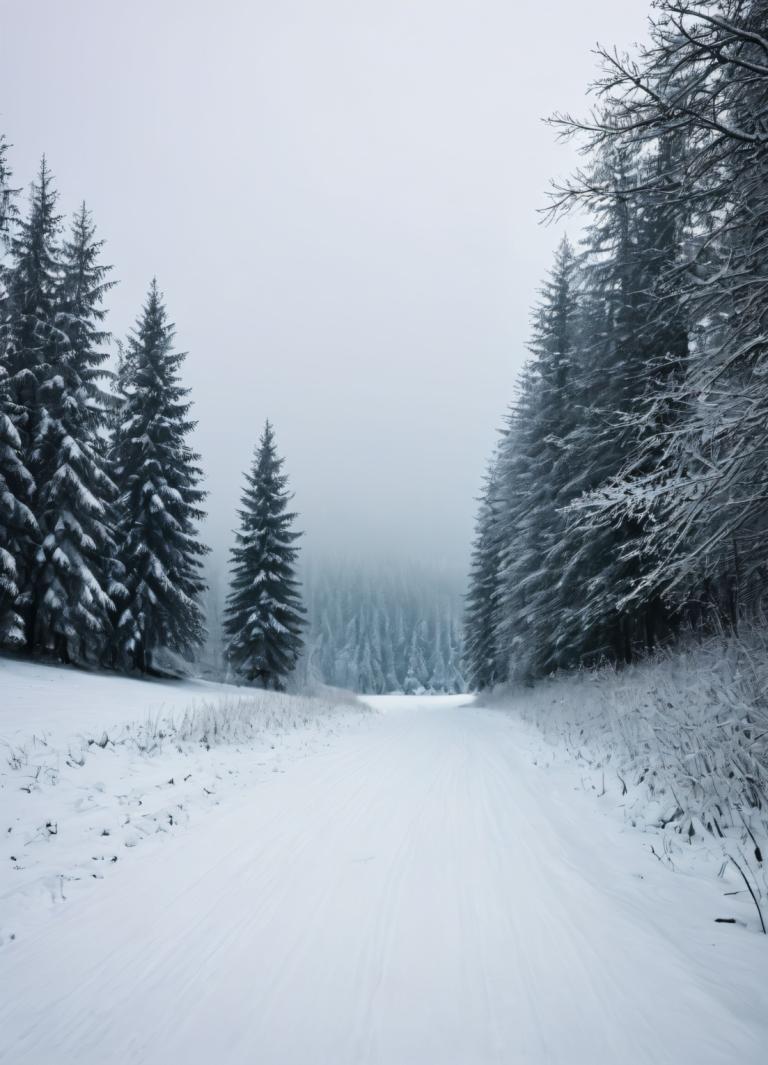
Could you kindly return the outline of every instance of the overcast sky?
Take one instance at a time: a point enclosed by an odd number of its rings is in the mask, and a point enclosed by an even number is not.
[[[85,198],[95,215],[120,286],[110,296],[110,328],[121,337],[134,320],[151,276],[156,273],[188,358],[185,370],[199,424],[196,436],[210,491],[206,537],[222,553],[229,541],[242,475],[265,417],[272,419],[288,466],[308,552],[362,556],[393,555],[465,567],[477,490],[524,352],[530,304],[561,232],[538,224],[548,180],[573,166],[573,150],[558,144],[540,118],[556,109],[584,110],[596,41],[627,46],[643,36],[649,0],[230,0],[0,0],[0,126],[14,146],[11,158],[18,183],[28,183],[46,151],[67,212]]]

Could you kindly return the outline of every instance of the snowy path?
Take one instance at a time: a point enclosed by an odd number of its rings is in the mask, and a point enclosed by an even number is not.
[[[368,1065],[484,1065],[488,1063],[726,1064],[766,1061],[766,991],[749,974],[768,970],[764,941],[742,930],[713,924],[713,885],[673,875],[652,860],[638,833],[622,833],[586,796],[565,790],[519,750],[525,730],[511,716],[443,700],[378,700],[383,713],[338,739],[330,750],[298,762],[111,878],[55,910],[36,936],[14,944],[0,956],[0,1059],[16,1065]]]

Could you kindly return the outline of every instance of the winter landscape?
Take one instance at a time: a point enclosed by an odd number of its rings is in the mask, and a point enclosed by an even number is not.
[[[768,1045],[768,0],[594,0],[529,9],[508,0],[265,4],[0,0],[0,1061],[13,1065],[540,1065],[763,1065]]]

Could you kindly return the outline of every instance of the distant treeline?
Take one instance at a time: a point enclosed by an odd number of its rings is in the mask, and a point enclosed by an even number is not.
[[[463,692],[467,687],[461,670],[463,602],[460,589],[448,577],[413,566],[391,567],[371,572],[340,567],[309,568],[304,584],[309,623],[306,639],[306,669],[308,677],[318,679],[327,684],[367,693],[400,692]]]

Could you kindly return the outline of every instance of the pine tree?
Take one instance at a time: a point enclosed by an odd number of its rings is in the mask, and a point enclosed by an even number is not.
[[[447,691],[455,693],[462,693],[468,691],[468,682],[462,671],[461,664],[464,660],[463,627],[459,617],[451,617],[449,625],[448,673],[448,684]]]
[[[382,615],[372,609],[369,616],[368,623],[370,635],[369,640],[371,659],[371,674],[369,684],[369,691],[376,694],[380,694],[386,691],[386,684],[384,670],[384,652],[381,637],[381,627]]]
[[[15,192],[11,186],[11,172],[7,162],[7,142],[0,134],[0,645],[21,645],[24,641],[23,620],[18,609],[20,561],[38,532],[30,504],[34,484],[21,456],[21,440],[12,419],[14,408],[9,395],[7,349],[9,325],[10,303],[7,290],[8,274],[3,254],[9,240],[11,225],[16,221]]]
[[[195,424],[190,418],[189,390],[179,385],[179,371],[186,355],[173,350],[174,327],[169,321],[162,296],[154,280],[137,324],[126,345],[118,381],[120,406],[110,450],[110,464],[119,493],[116,508],[116,538],[124,588],[116,603],[113,660],[118,667],[150,672],[162,667],[163,652],[188,656],[204,642],[205,631],[200,598],[205,589],[201,561],[208,549],[199,542],[196,527],[204,515],[200,507],[206,493],[199,487],[202,478],[198,459],[186,441]]]
[[[37,181],[32,184],[28,216],[19,222],[10,239],[10,263],[6,272],[6,307],[0,336],[7,375],[7,392],[15,406],[14,421],[26,455],[35,461],[34,446],[39,423],[47,416],[38,393],[52,373],[62,347],[68,340],[58,329],[56,321],[57,301],[62,272],[59,243],[61,216],[56,213],[57,195],[47,163],[44,157],[39,168]]]
[[[15,202],[16,190],[11,186],[12,174],[7,158],[9,145],[4,135],[0,133],[0,297],[3,291],[2,278],[2,254],[4,245],[8,242],[8,237],[11,224],[15,221],[17,214]]]
[[[497,581],[493,618],[485,622],[491,634],[494,651],[485,668],[491,675],[484,683],[499,683],[511,678],[528,681],[543,675],[563,662],[556,626],[570,606],[562,585],[565,566],[552,560],[560,551],[566,522],[560,508],[571,498],[575,465],[570,439],[576,416],[576,370],[579,354],[579,299],[576,261],[570,245],[565,239],[556,252],[553,268],[543,287],[534,320],[530,359],[521,377],[516,400],[510,410],[498,451],[495,476]],[[467,630],[468,648],[478,638],[479,630]]]
[[[4,274],[3,314],[0,323],[0,351],[2,358],[3,415],[12,422],[13,433],[4,432],[6,461],[12,452],[14,470],[5,472],[6,484],[11,485],[11,494],[22,508],[14,507],[16,518],[36,509],[34,494],[45,472],[39,444],[50,420],[45,385],[54,379],[59,361],[67,343],[56,322],[58,292],[61,279],[60,251],[58,245],[61,221],[56,212],[57,196],[47,164],[43,157],[36,182],[32,184],[28,215],[15,226],[10,239],[10,262]],[[25,638],[29,647],[35,642],[34,603],[29,593],[30,576],[39,561],[36,531],[26,519],[20,529],[17,520],[11,519],[17,531],[13,536],[18,610],[24,620]]]
[[[360,649],[359,660],[359,668],[358,681],[355,690],[370,694],[374,694],[378,691],[374,678],[374,670],[372,653],[369,639],[366,636]]]
[[[18,605],[19,595],[19,561],[27,544],[36,536],[37,528],[33,513],[24,500],[30,497],[33,483],[20,457],[20,440],[11,419],[3,409],[2,384],[0,379],[0,645],[22,645],[25,639],[23,621]]]
[[[394,622],[392,636],[393,649],[396,675],[398,679],[398,690],[404,690],[409,647],[406,632],[405,613],[401,600],[396,606],[394,612]]]
[[[339,651],[336,657],[334,668],[336,682],[339,686],[353,691],[358,689],[359,683],[358,653],[359,643],[358,624],[356,616],[350,616],[345,624]]]
[[[393,626],[390,612],[385,612],[380,615],[381,637],[382,672],[382,692],[396,692],[400,687],[400,680],[397,674],[393,633]]]
[[[411,634],[409,651],[404,682],[404,693],[409,694],[416,694],[425,691],[429,680],[429,671],[425,660],[424,629],[423,622],[419,621],[415,624]]]
[[[475,538],[472,551],[469,587],[466,599],[464,664],[469,685],[474,689],[480,690],[494,686],[499,678],[499,659],[496,635],[496,616],[500,582],[501,541],[499,527],[499,507],[497,470],[495,461],[491,466],[484,485],[476,522]]]
[[[84,204],[73,222],[71,235],[61,251],[61,282],[57,293],[55,323],[62,340],[50,376],[40,385],[39,394],[46,413],[35,433],[34,449],[37,484],[34,506],[41,541],[28,577],[30,625],[29,642],[34,649],[56,652],[62,661],[96,659],[104,652],[113,607],[109,586],[115,550],[110,528],[116,489],[107,471],[102,434],[107,422],[107,398],[100,386],[107,354],[103,349],[109,335],[100,327],[104,317],[103,298],[110,285],[106,278],[110,268],[98,262],[103,242],[97,240],[90,215]]]
[[[441,614],[436,610],[434,618],[434,630],[432,636],[432,642],[433,648],[429,663],[429,690],[435,692],[451,692],[451,681],[448,674],[448,667],[444,651],[444,638]]]
[[[558,623],[572,602],[562,582],[570,561],[561,554],[567,524],[561,510],[573,497],[575,479],[580,475],[580,457],[571,444],[579,407],[580,311],[577,262],[568,239],[564,238],[556,252],[553,270],[542,290],[541,300],[535,317],[529,368],[535,382],[529,413],[530,422],[526,436],[529,508],[525,525],[526,551],[533,563],[524,577],[527,628],[526,675],[539,676],[571,661],[558,631]]]
[[[648,420],[641,416],[648,405],[653,406],[657,432],[662,419],[669,428],[669,412],[662,413],[657,396],[681,373],[688,355],[687,325],[679,296],[667,283],[679,262],[679,250],[685,223],[685,206],[637,191],[651,187],[659,174],[669,172],[676,151],[671,139],[639,161],[632,161],[625,149],[604,150],[596,168],[595,180],[622,193],[605,197],[588,231],[585,259],[584,366],[581,376],[581,417],[572,439],[579,474],[578,492],[597,493],[631,464],[638,476],[663,467],[664,444],[648,444]],[[580,553],[579,580],[585,592],[568,597],[582,600],[573,620],[568,640],[582,661],[604,655],[629,662],[644,645],[649,651],[669,630],[669,616],[659,596],[650,588],[641,597],[633,595],[653,566],[647,552],[639,550],[645,531],[642,523],[627,517],[598,526],[571,521],[562,542],[564,554]]]
[[[246,480],[239,517],[240,527],[232,553],[232,580],[225,613],[224,627],[229,640],[227,657],[243,678],[262,687],[282,690],[288,676],[296,666],[303,644],[301,633],[304,620],[296,572],[298,549],[295,544],[301,534],[292,529],[296,515],[288,510],[290,495],[287,489],[287,475],[282,472],[284,460],[277,455],[273,427],[267,421]]]

